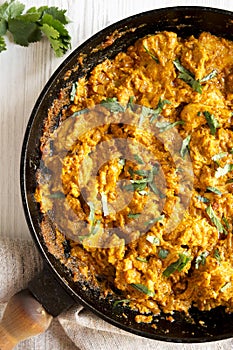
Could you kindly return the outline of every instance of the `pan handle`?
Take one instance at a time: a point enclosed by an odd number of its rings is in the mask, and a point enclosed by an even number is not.
[[[67,291],[62,283],[56,278],[55,273],[45,262],[43,270],[32,280],[28,283],[28,288],[14,295],[9,301],[7,305],[1,322],[0,323],[0,350],[12,350],[16,344],[23,340],[39,334],[45,332],[48,328],[53,318],[57,316],[62,312],[74,305],[75,301],[73,297]]]
[[[41,333],[47,330],[51,322],[53,317],[47,313],[43,307],[32,295],[29,290],[23,290],[13,296],[9,301],[7,305],[1,322],[0,323],[0,350],[9,350],[13,349],[16,344],[25,339]]]

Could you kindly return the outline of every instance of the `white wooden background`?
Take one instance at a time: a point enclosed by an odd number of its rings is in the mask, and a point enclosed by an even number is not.
[[[56,59],[46,39],[37,44],[32,44],[27,48],[23,48],[12,43],[9,37],[7,43],[8,50],[0,54],[0,171],[0,235],[4,237],[17,237],[21,239],[29,239],[30,237],[24,217],[20,196],[19,177],[20,152],[25,128],[34,104],[41,90],[54,70],[55,70],[68,54],[62,58]],[[55,6],[66,9],[68,16],[72,21],[68,26],[72,37],[72,45],[73,49],[99,30],[116,21],[137,13],[156,8],[180,5],[195,5],[215,7],[233,11],[233,0],[227,0],[163,0],[47,0],[21,0],[27,7],[44,5]],[[17,349],[27,349],[62,350],[76,349],[65,335],[58,324],[54,324],[46,334],[36,337],[28,348],[27,343]],[[4,0],[0,0],[0,5],[4,3]]]

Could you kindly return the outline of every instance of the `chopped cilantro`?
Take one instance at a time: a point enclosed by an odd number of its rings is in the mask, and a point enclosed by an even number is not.
[[[155,293],[149,290],[146,286],[142,284],[138,284],[132,283],[131,286],[137,290],[151,297],[154,297]]]
[[[222,220],[224,223],[227,229],[231,228],[230,227],[230,225],[226,217],[223,216]]]
[[[222,194],[222,192],[216,188],[211,186],[208,186],[206,189],[209,191],[221,196]]]
[[[128,216],[128,218],[131,218],[136,219],[142,214],[138,213],[129,213]]]
[[[118,101],[116,97],[112,97],[114,98],[106,98],[106,99],[101,101],[100,103],[107,109],[111,112],[113,113],[118,112],[123,112],[125,111],[125,107],[122,106]]]
[[[211,205],[210,205],[206,208],[206,212],[209,217],[211,221],[215,226],[220,234],[221,233],[227,234],[227,232],[219,219],[215,213]]]
[[[216,69],[213,69],[211,72],[204,77],[200,79],[201,84],[203,82],[204,82],[208,81],[217,76],[218,73]]]
[[[158,238],[154,236],[148,235],[146,238],[146,240],[152,244],[157,245],[161,244],[160,243],[160,242],[159,238]]]
[[[211,134],[214,135],[216,134],[217,128],[219,128],[219,124],[217,120],[214,116],[214,115],[208,112],[209,111],[204,111],[203,113],[208,125],[210,129]]]
[[[222,259],[220,255],[219,249],[217,247],[214,251],[214,258],[220,263]]]
[[[150,52],[148,48],[144,45],[143,46],[147,54],[149,54],[152,59],[157,63],[159,63],[159,61],[157,57]]]
[[[32,7],[24,13],[25,5],[16,0],[12,0],[4,3],[0,6],[0,52],[6,49],[6,45],[3,37],[8,31],[11,33],[15,43],[24,46],[28,46],[30,43],[40,41],[43,35],[44,34],[48,39],[57,57],[62,56],[71,46],[70,42],[71,38],[65,26],[69,22],[65,15],[66,10],[61,10],[56,7],[41,6],[40,8]]]
[[[160,259],[164,259],[168,256],[169,252],[168,250],[164,249],[160,249],[158,253],[158,255]]]
[[[101,195],[101,201],[102,205],[103,213],[104,216],[108,216],[109,214],[108,203],[107,196],[106,194],[102,192]]]
[[[180,154],[183,159],[189,150],[189,144],[191,139],[191,135],[189,135],[182,141],[182,145],[180,150]]]
[[[145,190],[146,186],[148,185],[153,192],[161,198],[165,198],[166,197],[157,187],[153,181],[153,177],[157,174],[159,169],[157,165],[154,165],[152,169],[150,170],[134,170],[130,167],[128,171],[130,175],[133,179],[130,180],[131,184],[125,186],[124,188],[128,191],[137,191],[141,194],[140,192]],[[134,155],[135,161],[136,159],[139,164],[144,164],[142,159],[137,155]],[[142,177],[141,179],[134,179],[134,175],[138,175]],[[144,192],[143,195],[145,194]]]
[[[166,131],[180,124],[181,125],[183,125],[185,122],[181,120],[177,121],[172,123],[170,123],[166,121],[158,122],[156,123],[156,127],[159,128],[159,132],[161,133]]]
[[[141,157],[139,155],[135,154],[133,156],[135,160],[138,164],[144,165],[145,164]]]
[[[126,304],[130,302],[130,299],[121,299],[123,300],[118,300],[114,302],[113,307],[115,307],[119,305],[120,304]]]
[[[90,235],[95,235],[98,231],[100,226],[101,220],[96,220],[95,217],[95,207],[93,203],[91,202],[86,203],[89,205],[90,211],[88,219],[89,219],[90,225]],[[89,237],[87,236],[79,236],[79,238],[82,237]]]
[[[159,101],[157,106],[156,109],[153,109],[148,107],[142,106],[141,111],[139,122],[139,126],[142,126],[143,122],[145,118],[146,117],[151,116],[150,120],[150,124],[151,123],[159,116],[163,109],[166,104],[171,104],[171,102],[170,101],[166,99],[162,100],[163,99],[159,98]]]
[[[52,199],[60,199],[65,198],[65,194],[62,192],[60,191],[56,191],[58,192],[54,192],[49,195],[49,198]]]
[[[204,203],[208,203],[210,200],[208,198],[198,195],[197,198],[198,200]]]
[[[166,99],[162,100],[163,99],[159,98],[159,101],[157,106],[156,109],[153,110],[152,116],[150,120],[150,123],[152,123],[159,115],[162,111],[165,105],[167,104],[171,104],[171,102],[170,101]]]
[[[218,167],[215,173],[215,177],[218,178],[219,178],[227,174],[227,173],[232,171],[233,169],[233,164],[226,163],[224,167]]]
[[[123,158],[121,158],[118,160],[118,164],[124,167],[126,162],[127,161]]]
[[[198,255],[195,261],[195,269],[198,269],[200,264],[203,265],[205,265],[206,260],[206,256],[207,257],[209,253],[206,251],[202,252],[199,256]]]
[[[178,59],[177,59],[173,61],[173,62],[175,66],[178,70],[181,73],[177,76],[185,82],[190,86],[194,89],[193,90],[201,94],[202,94],[202,88],[201,83],[205,82],[213,78],[217,75],[217,70],[215,69],[207,75],[201,79],[200,80],[196,80],[194,74],[192,73],[184,67],[182,65]]]
[[[76,90],[78,86],[78,82],[76,82],[72,84],[72,86],[70,94],[70,100],[71,102],[74,101],[75,96],[76,94]]]
[[[176,271],[181,272],[187,264],[191,259],[191,257],[184,253],[180,253],[182,254],[179,254],[179,259],[171,264],[163,271],[163,275],[166,277],[168,277]]]
[[[90,111],[86,108],[84,109],[83,109],[73,113],[71,116],[73,118],[79,116],[88,112]]]
[[[226,282],[225,285],[223,285],[220,289],[221,292],[225,292],[226,290],[232,286],[231,282]]]
[[[229,154],[226,152],[223,152],[219,153],[213,156],[212,157],[211,159],[215,161],[217,161],[227,156]]]
[[[136,257],[136,261],[137,260],[141,262],[148,262],[146,258]]]
[[[145,223],[146,226],[153,224],[159,221],[161,221],[166,217],[163,215],[161,215],[157,217],[150,220],[146,222]]]
[[[134,96],[130,96],[127,106],[127,108],[131,109],[133,112],[134,108],[134,103],[133,102],[135,97]]]
[[[196,80],[194,76],[190,71],[183,67],[178,59],[177,59],[173,61],[173,62],[175,66],[178,70],[180,72],[178,76],[178,78],[182,79],[185,82],[190,86],[194,89],[193,90],[201,94],[202,92],[202,88],[199,80]]]

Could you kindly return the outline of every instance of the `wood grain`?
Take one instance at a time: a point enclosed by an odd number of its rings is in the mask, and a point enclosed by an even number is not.
[[[0,114],[0,155],[0,236],[24,239],[30,237],[22,209],[19,183],[20,179],[19,173],[21,148],[25,130],[29,117],[36,100],[45,84],[51,75],[69,53],[62,58],[56,58],[50,48],[49,43],[45,40],[39,43],[32,44],[27,48],[20,47],[12,43],[10,36],[7,40],[8,50],[0,54],[0,101],[1,105]],[[72,38],[73,49],[99,30],[116,21],[137,13],[155,8],[182,5],[195,5],[216,7],[233,11],[233,2],[229,0],[167,0],[161,1],[153,0],[49,0],[21,0],[28,7],[46,5],[67,9],[70,20],[69,28]],[[57,345],[53,346],[51,337],[46,335],[38,337],[36,343],[25,342],[17,349],[58,349]],[[60,344],[60,349],[69,349],[64,345]],[[5,1],[0,0],[0,5]]]

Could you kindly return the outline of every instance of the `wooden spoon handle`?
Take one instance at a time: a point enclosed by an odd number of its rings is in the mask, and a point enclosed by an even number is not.
[[[53,317],[47,313],[43,307],[32,295],[28,290],[23,290],[13,296],[10,300],[7,305],[1,322],[0,323],[0,350],[8,350],[13,349],[16,344],[25,339],[38,334],[42,333],[47,330],[50,324]]]

